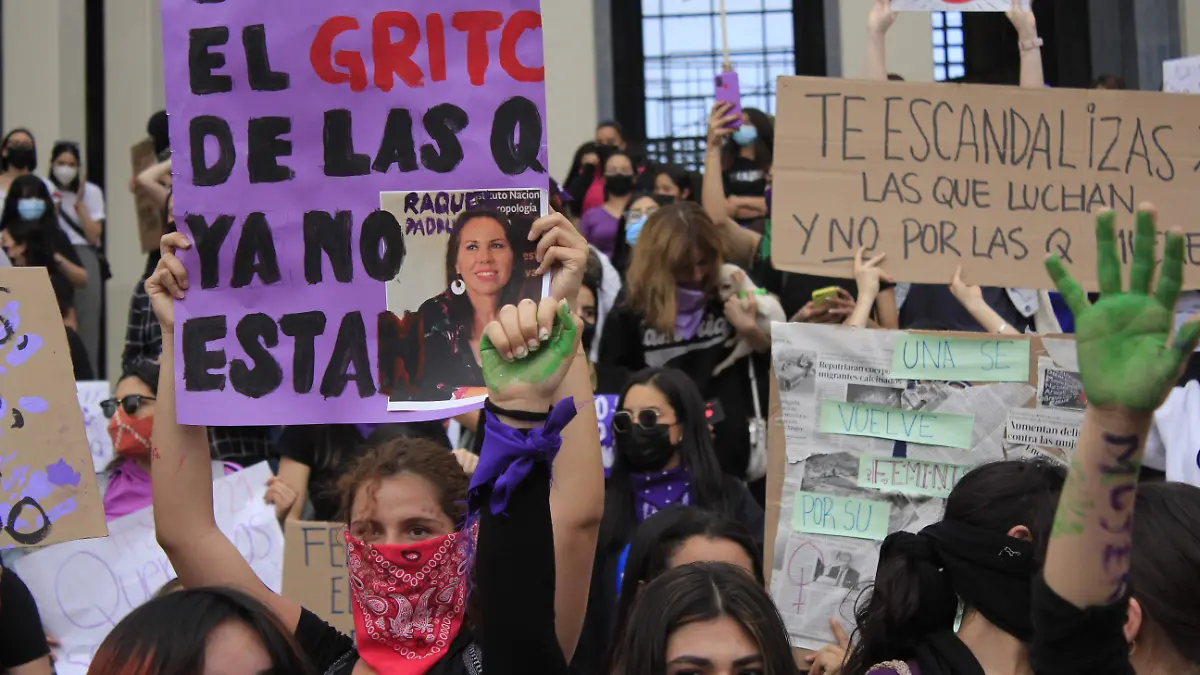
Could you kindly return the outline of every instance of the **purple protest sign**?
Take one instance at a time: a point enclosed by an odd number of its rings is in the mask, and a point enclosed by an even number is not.
[[[173,156],[176,222],[195,244],[181,255],[191,282],[187,300],[175,303],[178,416],[184,424],[251,425],[378,422],[439,418],[462,411],[464,402],[452,400],[419,412],[388,413],[388,392],[404,367],[377,331],[388,322],[385,283],[396,279],[405,261],[404,229],[393,213],[381,209],[381,192],[548,189],[540,0],[446,0],[436,3],[371,0],[337,4],[314,0],[273,3],[164,0],[162,8],[165,74]]]

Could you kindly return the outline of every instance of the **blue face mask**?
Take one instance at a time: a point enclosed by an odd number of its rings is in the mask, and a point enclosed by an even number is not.
[[[44,201],[35,197],[23,198],[19,200],[17,206],[18,212],[23,220],[30,221],[40,220],[46,211],[46,206]]]
[[[625,234],[626,242],[631,246],[635,245],[638,238],[647,220],[647,216],[643,216],[636,220],[627,224]]]
[[[740,146],[745,146],[753,144],[758,138],[757,129],[753,126],[748,124],[744,124],[733,132],[732,137],[733,141]]]

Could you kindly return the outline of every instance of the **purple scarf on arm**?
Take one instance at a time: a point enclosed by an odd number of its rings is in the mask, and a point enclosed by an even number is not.
[[[482,507],[477,501],[483,487],[489,484],[493,485],[489,504],[492,514],[504,513],[511,493],[539,462],[552,463],[562,444],[561,432],[576,415],[577,411],[573,399],[568,397],[553,406],[543,427],[525,431],[514,429],[502,423],[490,413],[486,413],[486,430],[478,464],[469,486],[468,499],[472,520]]]

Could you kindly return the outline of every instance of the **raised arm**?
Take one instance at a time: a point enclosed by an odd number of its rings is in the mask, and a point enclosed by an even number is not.
[[[866,62],[866,79],[884,81],[888,80],[888,74],[886,60],[886,34],[895,20],[897,14],[892,10],[890,0],[875,0],[868,16],[868,28]]]
[[[164,177],[170,174],[172,166],[171,158],[153,165],[141,172],[135,179],[135,186],[149,197],[154,203],[156,207],[162,209],[165,205],[170,192],[161,182]]]
[[[845,325],[862,328],[867,326],[873,308],[880,293],[881,282],[891,283],[891,279],[881,266],[886,257],[886,253],[881,253],[864,262],[863,257],[864,249],[860,248],[856,253],[854,264],[858,293],[857,301],[853,311],[846,321]]]
[[[1018,33],[1020,56],[1020,87],[1025,88],[1041,89],[1045,87],[1045,83],[1041,53],[1042,41],[1038,34],[1035,16],[1032,10],[1032,0],[1012,0],[1011,8],[1005,13]]]
[[[583,624],[600,522],[603,515],[604,487],[603,467],[591,379],[586,356],[580,344],[579,353],[571,362],[556,399],[572,397],[578,412],[562,433],[563,445],[553,464],[554,481],[550,493],[550,509],[552,514],[556,572],[555,615],[559,643],[568,661],[573,653]],[[562,214],[552,214],[536,221],[531,230],[531,238],[538,237],[537,254],[541,272],[549,271],[552,275],[551,294],[555,300],[565,301],[574,309],[588,259],[588,244]]]
[[[725,259],[745,267],[750,267],[762,236],[740,226],[727,215],[727,202],[722,177],[721,149],[724,138],[733,132],[726,126],[736,118],[729,114],[730,103],[717,102],[709,117],[704,170],[702,186],[702,204],[708,216],[721,227],[724,234],[726,247]]]
[[[152,436],[151,471],[155,527],[158,543],[166,553],[184,587],[225,586],[243,591],[270,607],[290,632],[294,631],[300,619],[300,606],[273,593],[260,580],[232,543],[216,526],[213,504],[211,462],[206,427],[180,425],[176,416],[175,387],[173,298],[183,298],[188,287],[187,273],[174,251],[191,246],[183,233],[170,233],[161,238],[162,259],[152,276],[146,281],[145,288],[162,329],[162,349],[157,409]]]
[[[950,286],[951,293],[956,299],[988,333],[1020,335],[1020,333],[1006,322],[997,312],[984,301],[982,290],[979,286],[972,286],[965,283],[962,278],[962,266],[958,265]]]
[[[1099,216],[1096,229],[1101,299],[1093,306],[1056,256],[1049,257],[1046,267],[1076,319],[1076,344],[1080,373],[1088,404],[1081,434],[1061,496],[1051,536],[1044,574],[1047,586],[1061,598],[1081,609],[1120,601],[1127,591],[1135,495],[1140,464],[1154,411],[1166,397],[1200,338],[1200,321],[1192,319],[1169,342],[1175,307],[1182,284],[1184,241],[1178,229],[1167,234],[1164,259],[1155,290],[1150,289],[1155,270],[1156,215],[1149,204],[1139,210],[1128,292],[1122,290],[1122,274],[1116,246],[1114,213],[1108,212]]]

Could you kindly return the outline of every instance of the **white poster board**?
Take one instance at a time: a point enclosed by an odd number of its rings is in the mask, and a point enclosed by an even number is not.
[[[55,650],[57,675],[85,675],[98,646],[119,621],[150,598],[176,574],[156,540],[152,507],[108,522],[108,538],[74,541],[50,546],[21,558],[15,565],[16,572],[26,583],[36,600],[45,630],[60,641],[61,647]],[[282,587],[283,536],[272,506],[264,502],[266,483],[272,474],[265,462],[213,482],[216,522],[267,586],[278,593]]]
[[[915,11],[919,12],[942,11],[1002,12],[1008,11],[1011,7],[1011,0],[892,0],[892,8],[896,11]],[[1023,6],[1028,7],[1029,0],[1022,0]]]
[[[1200,93],[1200,55],[1163,61],[1163,91],[1170,93],[1182,93],[1195,94]]]
[[[90,448],[95,472],[102,473],[113,458],[112,441],[107,429],[109,420],[102,412],[100,403],[111,397],[109,382],[102,381],[81,381],[76,383],[78,402],[84,418],[85,431]]]

